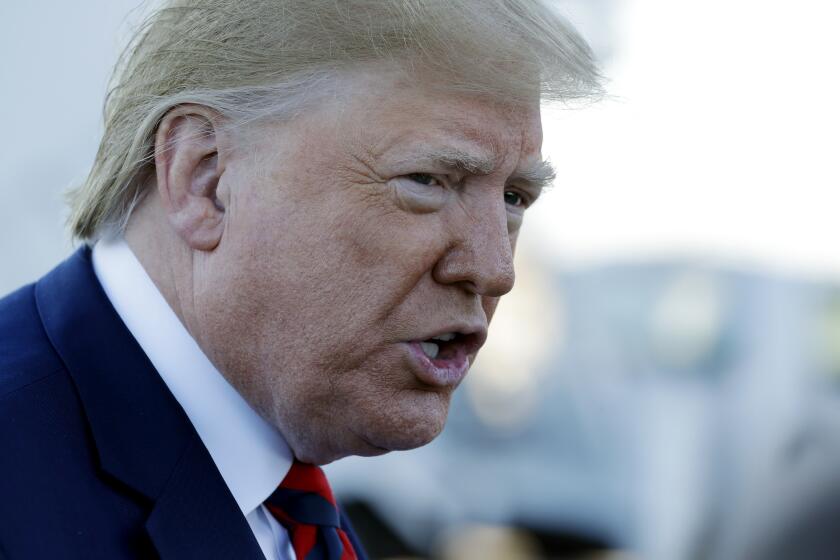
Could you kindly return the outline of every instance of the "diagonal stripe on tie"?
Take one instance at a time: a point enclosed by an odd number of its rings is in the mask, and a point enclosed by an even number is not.
[[[288,490],[280,488],[269,497],[270,504],[279,508],[298,523],[336,527],[340,526],[340,519],[336,507],[324,499],[320,495],[299,490]]]
[[[340,527],[340,517],[336,503],[322,470],[316,466],[295,461],[285,479],[278,488],[265,502],[267,509],[289,531],[293,547],[298,560],[356,560],[356,555],[349,538]]]

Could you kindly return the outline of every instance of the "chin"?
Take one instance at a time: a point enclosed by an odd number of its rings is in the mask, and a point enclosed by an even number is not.
[[[434,440],[443,430],[447,415],[425,414],[423,415],[412,415],[386,419],[385,422],[378,422],[373,425],[366,426],[365,430],[359,433],[360,437],[370,449],[378,451],[370,454],[374,455],[389,451],[409,450],[424,446]]]
[[[316,448],[312,446],[296,446],[292,448],[295,458],[305,463],[320,465],[325,465],[349,456],[373,457],[383,455],[392,451],[407,450],[417,448],[430,442],[440,431],[434,434],[413,434],[407,437],[407,434],[396,435],[392,434],[385,435],[376,433],[369,435],[362,435],[354,433],[351,437],[353,442],[341,449],[334,449]]]
[[[355,412],[349,415],[331,415],[325,418],[326,422],[317,428],[311,423],[300,431],[291,430],[292,434],[298,433],[300,437],[287,437],[296,457],[303,462],[324,465],[348,456],[376,456],[395,451],[415,449],[431,442],[442,432],[448,415],[449,394],[426,391],[405,391],[396,394],[402,396],[386,400],[365,398],[356,401],[356,405],[349,408]],[[322,437],[328,433],[333,436]]]
[[[389,451],[403,451],[415,449],[426,445],[430,443],[440,434],[442,430],[435,430],[437,431],[417,434],[401,434],[388,440],[383,442]]]
[[[438,421],[429,421],[419,424],[401,422],[399,430],[393,425],[384,430],[378,423],[373,426],[364,426],[362,430],[350,430],[343,442],[329,441],[317,442],[313,439],[288,441],[295,457],[302,462],[320,465],[325,465],[349,456],[358,456],[369,457],[378,456],[394,451],[415,449],[432,441],[442,430],[445,419]]]

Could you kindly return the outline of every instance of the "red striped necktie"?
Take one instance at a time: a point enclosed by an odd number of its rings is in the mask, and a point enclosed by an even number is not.
[[[297,560],[356,560],[357,557],[350,540],[345,532],[340,526],[340,516],[337,505],[323,471],[317,466],[299,462],[295,460],[289,472],[278,488],[264,503],[273,516],[289,531],[292,544]]]

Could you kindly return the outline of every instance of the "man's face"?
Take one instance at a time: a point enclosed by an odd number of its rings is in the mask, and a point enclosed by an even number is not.
[[[204,346],[213,361],[246,399],[279,428],[300,460],[323,463],[351,454],[368,455],[420,446],[432,440],[444,427],[451,396],[484,340],[498,298],[510,290],[514,282],[513,253],[524,208],[539,195],[539,179],[547,170],[541,165],[539,105],[506,105],[465,95],[444,94],[424,88],[421,78],[411,82],[383,73],[367,73],[356,81],[361,91],[304,113],[290,123],[267,126],[231,153],[218,188],[227,215],[220,245],[198,263],[195,309],[200,311]]]

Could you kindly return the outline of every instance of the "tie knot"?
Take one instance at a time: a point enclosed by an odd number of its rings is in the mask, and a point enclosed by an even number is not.
[[[301,462],[295,460],[286,476],[281,483],[279,488],[313,493],[319,495],[335,507],[336,503],[325,475],[321,468],[315,465]]]
[[[300,462],[295,460],[288,473],[278,488],[266,501],[266,505],[274,514],[287,518],[287,522],[294,524],[300,524],[339,527],[340,521],[336,502],[323,471],[315,465]]]

